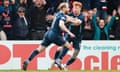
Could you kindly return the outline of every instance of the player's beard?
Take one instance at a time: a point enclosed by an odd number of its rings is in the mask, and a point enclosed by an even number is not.
[[[70,13],[67,9],[65,12],[65,14],[69,14]]]

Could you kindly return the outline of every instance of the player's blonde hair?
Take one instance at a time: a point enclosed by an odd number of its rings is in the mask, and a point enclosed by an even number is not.
[[[62,9],[67,7],[65,6],[69,3],[65,2],[64,2],[60,3],[60,4],[57,9],[58,10],[62,10]]]

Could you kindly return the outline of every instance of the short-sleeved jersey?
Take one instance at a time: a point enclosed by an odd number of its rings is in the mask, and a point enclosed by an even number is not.
[[[83,24],[77,26],[71,23],[69,25],[69,30],[73,33],[74,33],[76,37],[77,37],[82,34],[82,28]],[[72,13],[68,15],[74,18],[76,18],[82,20],[83,23],[84,21],[84,17],[82,13],[77,16],[76,16]]]
[[[69,28],[70,31],[74,34],[75,34],[76,37],[75,38],[71,38],[67,33],[65,37],[67,38],[65,38],[68,42],[72,42],[73,44],[73,48],[75,48],[75,50],[80,50],[80,46],[79,46],[81,42],[82,36],[82,31],[83,23],[82,24],[77,26],[71,23],[67,24]],[[77,16],[76,16],[72,13],[68,15],[74,18],[76,18],[82,20],[82,22],[84,22],[84,16],[81,14]]]
[[[55,33],[60,35],[62,32],[62,31],[59,25],[59,21],[61,20],[65,22],[66,21],[66,17],[65,14],[61,13],[63,12],[58,12],[55,17],[52,23],[51,30],[55,32]]]
[[[62,32],[63,32],[60,27],[59,24],[60,19],[61,20],[65,22],[66,21],[66,17],[65,14],[61,13],[63,12],[58,12],[55,17],[52,23],[51,29],[46,32],[45,34],[42,42],[41,45],[46,46],[50,45],[51,43],[55,43],[55,44],[60,46],[65,44],[66,40],[62,37]]]

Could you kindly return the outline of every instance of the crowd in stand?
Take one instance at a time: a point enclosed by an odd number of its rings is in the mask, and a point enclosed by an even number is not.
[[[83,4],[82,11],[83,16],[84,14],[84,19],[83,36],[83,40],[119,40],[120,38],[120,0],[0,0],[0,40],[41,40],[46,31],[50,29],[51,24],[55,14],[57,11],[57,6],[62,2],[69,2],[70,4],[71,5],[73,1],[78,1],[82,3]],[[70,6],[71,7],[71,11],[72,11],[72,7]]]

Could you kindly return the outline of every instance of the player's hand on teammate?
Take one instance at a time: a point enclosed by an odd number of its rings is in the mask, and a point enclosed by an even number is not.
[[[71,17],[71,16],[66,15],[66,21],[69,22],[73,23],[73,25],[80,25],[82,22],[80,19]]]
[[[67,33],[69,34],[71,38],[75,38],[76,36],[71,32]]]
[[[78,18],[74,18],[70,16],[66,15],[66,19],[68,20],[65,21],[69,22],[73,22],[71,21],[77,19]]]

